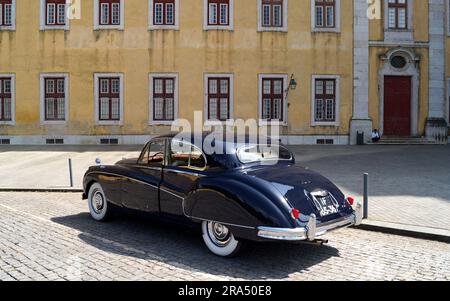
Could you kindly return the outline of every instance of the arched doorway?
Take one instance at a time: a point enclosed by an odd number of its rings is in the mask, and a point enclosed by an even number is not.
[[[380,133],[385,136],[400,137],[418,136],[419,89],[420,77],[417,66],[420,60],[411,50],[403,48],[396,48],[381,56],[382,64],[379,74],[380,92]]]

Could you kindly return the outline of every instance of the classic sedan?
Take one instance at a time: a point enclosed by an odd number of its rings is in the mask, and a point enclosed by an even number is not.
[[[353,198],[345,196],[332,182],[315,172],[295,164],[294,156],[283,144],[271,145],[270,150],[263,145],[247,143],[238,143],[215,140],[215,147],[224,151],[211,154],[203,148],[205,136],[198,142],[189,142],[172,134],[152,139],[146,144],[138,158],[122,160],[111,166],[99,165],[90,167],[84,176],[83,186],[84,188],[83,199],[87,199],[91,217],[98,221],[106,221],[114,207],[122,207],[140,211],[166,218],[175,218],[192,223],[201,223],[202,235],[207,248],[213,253],[219,256],[228,257],[235,255],[245,241],[320,241],[319,237],[333,230],[362,223],[361,203],[354,204]]]

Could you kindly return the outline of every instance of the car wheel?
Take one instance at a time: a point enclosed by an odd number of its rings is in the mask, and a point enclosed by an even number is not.
[[[88,199],[88,204],[90,213],[93,219],[97,221],[105,221],[108,219],[111,210],[109,209],[107,200],[103,190],[99,183],[95,183],[89,188]]]
[[[202,233],[204,241],[209,250],[214,254],[218,256],[225,257],[232,257],[237,254],[243,242],[237,241],[229,228],[222,224],[214,222],[207,221],[203,221],[202,226]]]

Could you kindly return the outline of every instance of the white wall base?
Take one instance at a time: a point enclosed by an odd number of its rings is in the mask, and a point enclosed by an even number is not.
[[[113,136],[115,135],[107,136],[64,136],[65,135],[59,136],[21,135],[23,136],[0,136],[0,139],[10,139],[10,145],[46,145],[46,139],[64,139],[64,145],[100,145],[100,139],[118,139],[119,145],[143,145],[149,141],[154,136],[148,135],[123,135]],[[349,135],[306,135],[302,136],[298,135],[293,136],[282,136],[281,139],[284,144],[291,145],[313,145],[317,144],[317,140],[320,139],[332,140],[335,145],[349,145]]]
[[[142,145],[148,142],[153,136],[147,135],[121,135],[113,136],[115,135],[107,136],[78,136],[66,135],[56,136],[23,135],[19,136],[0,136],[0,139],[10,139],[10,145],[46,145],[46,139],[64,139],[64,145],[100,145],[100,139],[118,139],[119,145]]]
[[[283,136],[281,137],[282,143],[286,144],[287,145],[316,145],[318,139],[333,140],[333,145],[348,145],[349,143],[349,136],[347,135],[314,135],[310,136]]]
[[[373,128],[372,127],[372,120],[370,119],[353,119],[351,120],[350,129],[350,139],[349,144],[353,145],[357,144],[357,135],[358,131],[360,133],[364,132],[364,142],[368,142],[371,141],[371,136]]]

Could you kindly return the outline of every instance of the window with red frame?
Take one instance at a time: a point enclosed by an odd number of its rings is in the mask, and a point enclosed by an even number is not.
[[[336,79],[315,79],[315,122],[332,122],[336,121]]]
[[[45,98],[44,97],[45,105],[45,120],[50,121],[60,121],[65,120],[65,78],[44,78]]]
[[[270,121],[274,120],[283,121],[283,104],[284,94],[283,79],[277,78],[264,78],[262,81],[262,85],[263,89],[262,94],[262,119]]]
[[[208,120],[214,120],[225,121],[230,118],[229,110],[230,112],[230,78],[214,78],[210,77],[212,78],[208,78]]]
[[[12,24],[12,0],[0,0],[0,26],[11,26]]]
[[[229,0],[208,0],[208,25],[229,25],[229,13],[230,5]]]
[[[0,121],[11,121],[11,111],[12,91],[12,79],[10,78],[0,78]]]
[[[335,4],[336,6],[335,0],[316,0],[315,3],[315,22],[316,27],[321,28],[334,28],[335,26]]]
[[[45,1],[46,9],[45,7],[46,19],[46,25],[65,25],[66,23],[66,0],[47,0]]]
[[[262,0],[262,10],[261,8],[262,16],[262,24],[260,24],[264,27],[282,27],[283,25],[283,10],[284,0]]]
[[[121,23],[121,9],[120,0],[99,0],[99,24],[102,25],[120,25]]]
[[[99,115],[100,113],[99,120],[102,121],[119,121],[120,119],[120,84],[120,78],[99,78]]]
[[[407,0],[388,0],[388,24],[390,29],[407,29],[408,24],[407,23],[407,15],[408,11],[407,4]]]
[[[174,108],[175,78],[153,78],[153,120],[158,121],[170,121],[174,120]]]
[[[154,0],[153,3],[153,19],[154,25],[174,25],[175,23],[175,0]]]

